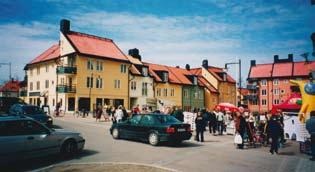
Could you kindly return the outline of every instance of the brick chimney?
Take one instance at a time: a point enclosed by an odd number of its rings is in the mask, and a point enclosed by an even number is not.
[[[293,54],[288,54],[288,60],[289,62],[293,62]]]
[[[70,30],[70,21],[66,19],[62,19],[60,22],[60,31],[63,33],[68,33]]]
[[[187,63],[185,67],[186,69],[187,70],[189,71],[190,69],[190,65],[188,64]]]
[[[274,63],[277,63],[279,60],[279,55],[274,55]]]
[[[208,68],[208,60],[206,59],[205,58],[202,62],[202,67],[206,68],[207,70]]]
[[[141,60],[141,55],[139,54],[139,50],[136,48],[132,49],[129,49],[128,54],[133,57],[139,59],[141,62],[142,58]]]

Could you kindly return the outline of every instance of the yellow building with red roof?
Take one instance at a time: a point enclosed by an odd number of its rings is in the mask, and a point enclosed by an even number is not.
[[[64,111],[70,112],[87,110],[91,111],[95,109],[97,105],[108,105],[117,106],[122,105],[128,108],[129,104],[128,87],[129,89],[129,71],[130,63],[127,57],[111,39],[96,36],[72,31],[70,29],[70,21],[66,20],[61,20],[60,25],[60,39],[59,44],[54,45],[26,65],[26,71],[28,78],[28,94],[27,103],[38,105],[49,105],[51,110],[55,109],[58,103]]]

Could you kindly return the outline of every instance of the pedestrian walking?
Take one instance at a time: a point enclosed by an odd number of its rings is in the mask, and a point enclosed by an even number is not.
[[[239,134],[242,138],[242,144],[239,144],[237,145],[239,149],[243,149],[244,147],[244,136],[246,129],[246,121],[244,117],[244,114],[240,112],[236,112],[235,122],[235,126],[236,134]]]
[[[100,105],[98,105],[96,111],[96,122],[99,121],[100,123],[100,119],[103,113],[102,106]]]
[[[217,112],[216,115],[217,123],[217,127],[219,134],[219,135],[223,135],[224,125],[224,114],[222,110],[221,110]]]
[[[270,132],[269,134],[272,140],[270,151],[271,154],[274,154],[274,151],[277,155],[278,154],[279,142],[279,140],[281,132],[281,125],[279,120],[277,116],[274,115],[270,118],[268,126],[269,128],[269,132]]]
[[[124,116],[122,108],[123,108],[121,104],[116,111],[114,115],[115,117],[116,122],[122,122],[123,116]]]
[[[311,136],[311,153],[312,157],[310,159],[311,161],[315,161],[315,111],[312,111],[310,114],[310,120],[309,118],[306,122],[306,128]]]
[[[214,112],[209,112],[209,131],[210,135],[212,132],[214,136],[216,132],[216,124],[217,126],[216,116]]]
[[[199,142],[199,141],[204,142],[204,135],[205,125],[206,127],[205,123],[206,123],[204,118],[201,112],[199,112],[198,111],[197,116],[195,120],[196,128],[196,135],[195,140]]]
[[[128,118],[129,117],[126,109],[124,109],[126,108],[122,106],[122,110],[123,114],[122,121],[126,121]]]

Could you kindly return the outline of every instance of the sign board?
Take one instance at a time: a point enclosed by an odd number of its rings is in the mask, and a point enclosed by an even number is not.
[[[197,114],[195,113],[187,112],[183,112],[184,116],[184,123],[190,124],[191,126],[191,130],[193,130],[193,132],[196,128],[195,119]]]

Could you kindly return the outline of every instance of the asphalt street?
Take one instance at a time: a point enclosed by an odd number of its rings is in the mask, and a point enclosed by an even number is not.
[[[242,172],[247,171],[254,171],[259,172],[268,171],[285,172],[289,171],[304,172],[311,172],[315,167],[315,162],[308,161],[308,156],[302,155],[297,152],[298,147],[295,142],[288,142],[285,148],[280,150],[280,155],[272,155],[268,152],[268,148],[263,147],[257,148],[250,148],[243,150],[235,149],[233,142],[233,136],[212,136],[206,132],[205,143],[199,143],[192,140],[184,142],[182,145],[176,147],[165,144],[155,147],[143,142],[124,140],[113,140],[109,132],[110,124],[102,122],[97,124],[94,120],[85,120],[55,119],[56,127],[77,131],[81,133],[86,140],[85,150],[73,159],[64,159],[58,156],[44,158],[20,162],[8,165],[10,171],[15,171],[36,170],[50,165],[57,164],[100,162],[126,162],[146,164],[168,168],[180,171],[238,171]]]

